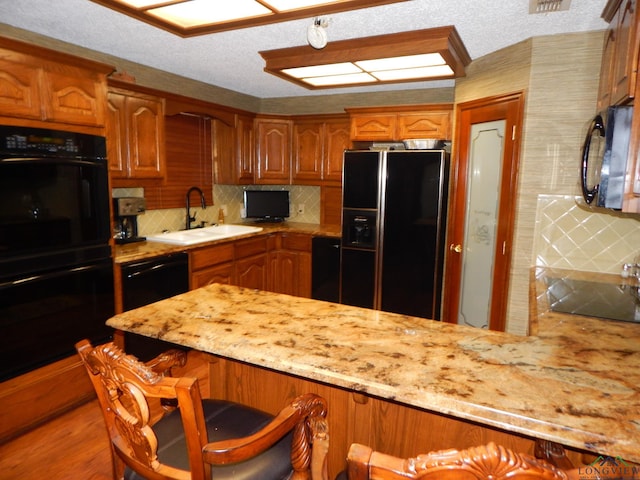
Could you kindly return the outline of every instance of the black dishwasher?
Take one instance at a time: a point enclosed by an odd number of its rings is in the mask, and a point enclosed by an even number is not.
[[[339,281],[340,259],[340,239],[328,237],[313,237],[312,242],[312,298],[337,303],[339,300]]]
[[[123,309],[127,311],[153,303],[188,291],[189,283],[188,254],[183,252],[161,256],[146,260],[121,265]],[[135,334],[125,333],[125,348],[127,353],[134,355],[143,361],[149,360],[157,355],[170,348],[179,348],[173,344]]]

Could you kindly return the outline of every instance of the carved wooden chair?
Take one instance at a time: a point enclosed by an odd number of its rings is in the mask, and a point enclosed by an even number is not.
[[[302,395],[281,410],[275,417],[248,407],[227,401],[202,400],[196,379],[174,378],[166,374],[172,366],[184,365],[186,353],[178,350],[171,350],[144,364],[111,343],[94,347],[85,339],[75,346],[85,365],[100,402],[111,442],[114,479],[202,480],[207,479],[257,479],[326,480],[326,457],[328,446],[328,433],[326,419],[326,400],[314,394]],[[157,407],[162,413],[155,422],[152,412]]]
[[[529,455],[516,453],[506,448],[492,443],[459,451],[453,449],[439,451],[404,459],[374,451],[370,447],[353,443],[350,448],[347,459],[347,471],[342,473],[337,480],[405,480],[409,479],[466,480],[576,480],[578,476],[576,470],[567,471],[553,466],[549,463]]]

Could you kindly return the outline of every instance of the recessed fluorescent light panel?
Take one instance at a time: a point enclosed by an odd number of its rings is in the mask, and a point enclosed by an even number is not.
[[[407,1],[407,0],[238,0],[225,1],[221,0],[90,0],[92,1],[184,37],[199,35],[234,29],[243,28],[303,18],[311,18],[327,14]]]
[[[251,18],[263,15],[270,15],[274,13],[260,4],[251,0],[234,0],[230,2],[213,2],[210,0],[193,0],[188,2],[184,2],[147,10],[147,13],[159,19],[170,23],[182,28],[191,28],[205,24],[213,24],[246,18]]]
[[[321,50],[306,46],[260,52],[266,62],[265,71],[308,88],[330,88],[359,85],[406,82],[410,81],[451,79],[464,75],[464,68],[471,60],[454,27],[450,26],[432,29],[333,42]]]

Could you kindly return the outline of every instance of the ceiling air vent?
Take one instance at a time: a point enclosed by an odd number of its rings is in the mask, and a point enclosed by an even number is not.
[[[571,0],[529,0],[529,14],[543,13],[547,13],[552,12],[569,10]]]

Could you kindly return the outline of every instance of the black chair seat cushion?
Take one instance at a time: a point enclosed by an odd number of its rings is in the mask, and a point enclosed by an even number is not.
[[[258,431],[273,419],[272,415],[235,403],[218,400],[203,400],[203,408],[210,442],[247,436]],[[290,453],[292,437],[291,432],[268,450],[249,460],[234,464],[212,467],[212,479],[252,480],[281,480],[289,478],[292,472]],[[179,411],[177,410],[158,421],[153,428],[158,438],[158,457],[161,462],[185,470],[189,470],[187,450]],[[126,468],[124,480],[141,480],[145,478],[128,468]]]

